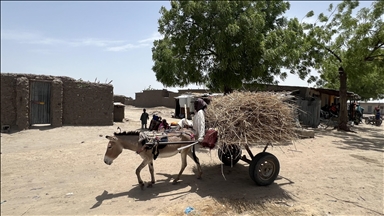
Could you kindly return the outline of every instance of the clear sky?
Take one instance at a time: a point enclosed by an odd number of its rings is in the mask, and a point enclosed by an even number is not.
[[[67,2],[60,1],[52,2],[42,2],[1,1],[1,73],[25,73],[61,76],[66,76],[87,81],[93,81],[97,78],[102,83],[112,81],[114,88],[114,94],[124,95],[135,98],[135,93],[150,87],[157,89],[164,89],[163,85],[156,81],[155,73],[151,69],[153,65],[151,48],[154,40],[159,38],[157,21],[160,16],[159,11],[162,5],[170,9],[170,3],[166,1],[140,1],[103,2],[99,1]],[[325,12],[331,2],[323,1],[291,1],[291,8],[285,15],[289,17],[298,17],[300,21],[308,11],[314,10],[316,15],[320,12]],[[279,84],[285,85],[308,86],[307,82],[299,79],[296,75],[289,74],[288,78]],[[359,6],[369,7],[372,2],[362,1]],[[192,84],[189,88],[199,88]],[[166,88],[175,91],[179,88]],[[339,1],[333,1],[334,7]]]

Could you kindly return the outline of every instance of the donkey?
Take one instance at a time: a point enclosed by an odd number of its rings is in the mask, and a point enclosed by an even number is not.
[[[111,165],[114,159],[118,157],[124,149],[134,151],[141,156],[143,160],[141,164],[137,167],[136,172],[137,177],[139,185],[143,188],[144,187],[144,183],[140,175],[141,170],[148,164],[151,177],[151,181],[147,187],[151,187],[155,183],[154,170],[153,164],[154,156],[152,149],[148,150],[142,147],[145,145],[146,137],[144,133],[137,131],[126,132],[114,133],[114,136],[105,136],[109,140],[106,152],[104,157],[104,161],[107,165]],[[157,149],[159,158],[164,158],[173,156],[177,154],[177,153],[181,153],[181,158],[182,162],[181,169],[178,175],[173,182],[175,185],[179,180],[183,172],[187,165],[187,154],[196,163],[197,169],[197,175],[200,180],[202,173],[200,164],[198,158],[195,153],[195,146],[190,146],[179,151],[178,148],[188,145],[186,144],[160,144]],[[182,132],[180,133],[168,133],[168,142],[187,141],[192,141],[193,136],[187,134]]]

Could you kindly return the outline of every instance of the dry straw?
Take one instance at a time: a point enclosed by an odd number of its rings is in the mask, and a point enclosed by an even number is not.
[[[219,132],[219,141],[218,145],[227,144],[253,145],[270,143],[274,144],[294,140],[297,136],[295,130],[296,126],[294,113],[297,107],[286,102],[291,96],[286,94],[269,92],[235,92],[225,96],[213,97],[206,111],[206,120],[209,127],[217,128]]]

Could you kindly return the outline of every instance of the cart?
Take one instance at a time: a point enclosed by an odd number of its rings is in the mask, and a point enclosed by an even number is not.
[[[241,156],[242,152],[241,147],[237,144],[228,145],[224,145],[218,149],[218,156],[221,161],[226,165],[231,166],[235,165],[239,160],[241,160],[249,164],[249,174],[251,179],[258,185],[262,186],[266,186],[272,184],[277,177],[279,173],[280,169],[280,164],[276,156],[266,151],[269,146],[273,144],[267,143],[264,148],[263,151],[255,155],[253,154],[248,145],[245,145],[245,149],[250,157],[250,159],[247,158],[246,155]]]
[[[280,169],[280,164],[277,158],[273,154],[266,152],[267,148],[273,144],[269,143],[265,145],[265,146],[263,151],[255,155],[254,156],[248,145],[245,145],[245,149],[251,158],[249,160],[245,155],[241,156],[242,152],[240,145],[236,144],[228,145],[223,144],[218,150],[218,156],[221,161],[226,165],[232,166],[236,164],[240,160],[241,160],[249,164],[249,174],[251,179],[258,185],[262,186],[266,186],[272,184],[278,176]],[[149,144],[157,145],[182,144],[187,144],[177,150],[180,150],[198,144],[198,142],[194,141],[187,141],[169,142],[160,140],[156,140],[158,141]]]

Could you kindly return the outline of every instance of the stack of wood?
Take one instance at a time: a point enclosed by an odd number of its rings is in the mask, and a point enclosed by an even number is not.
[[[206,121],[208,126],[217,129],[219,133],[219,141],[218,145],[227,144],[235,144],[246,145],[273,143],[273,144],[291,141],[297,138],[296,127],[296,115],[297,107],[294,103],[290,103],[293,96],[287,93],[259,92],[235,92],[225,96],[212,98],[211,102],[206,111]]]

